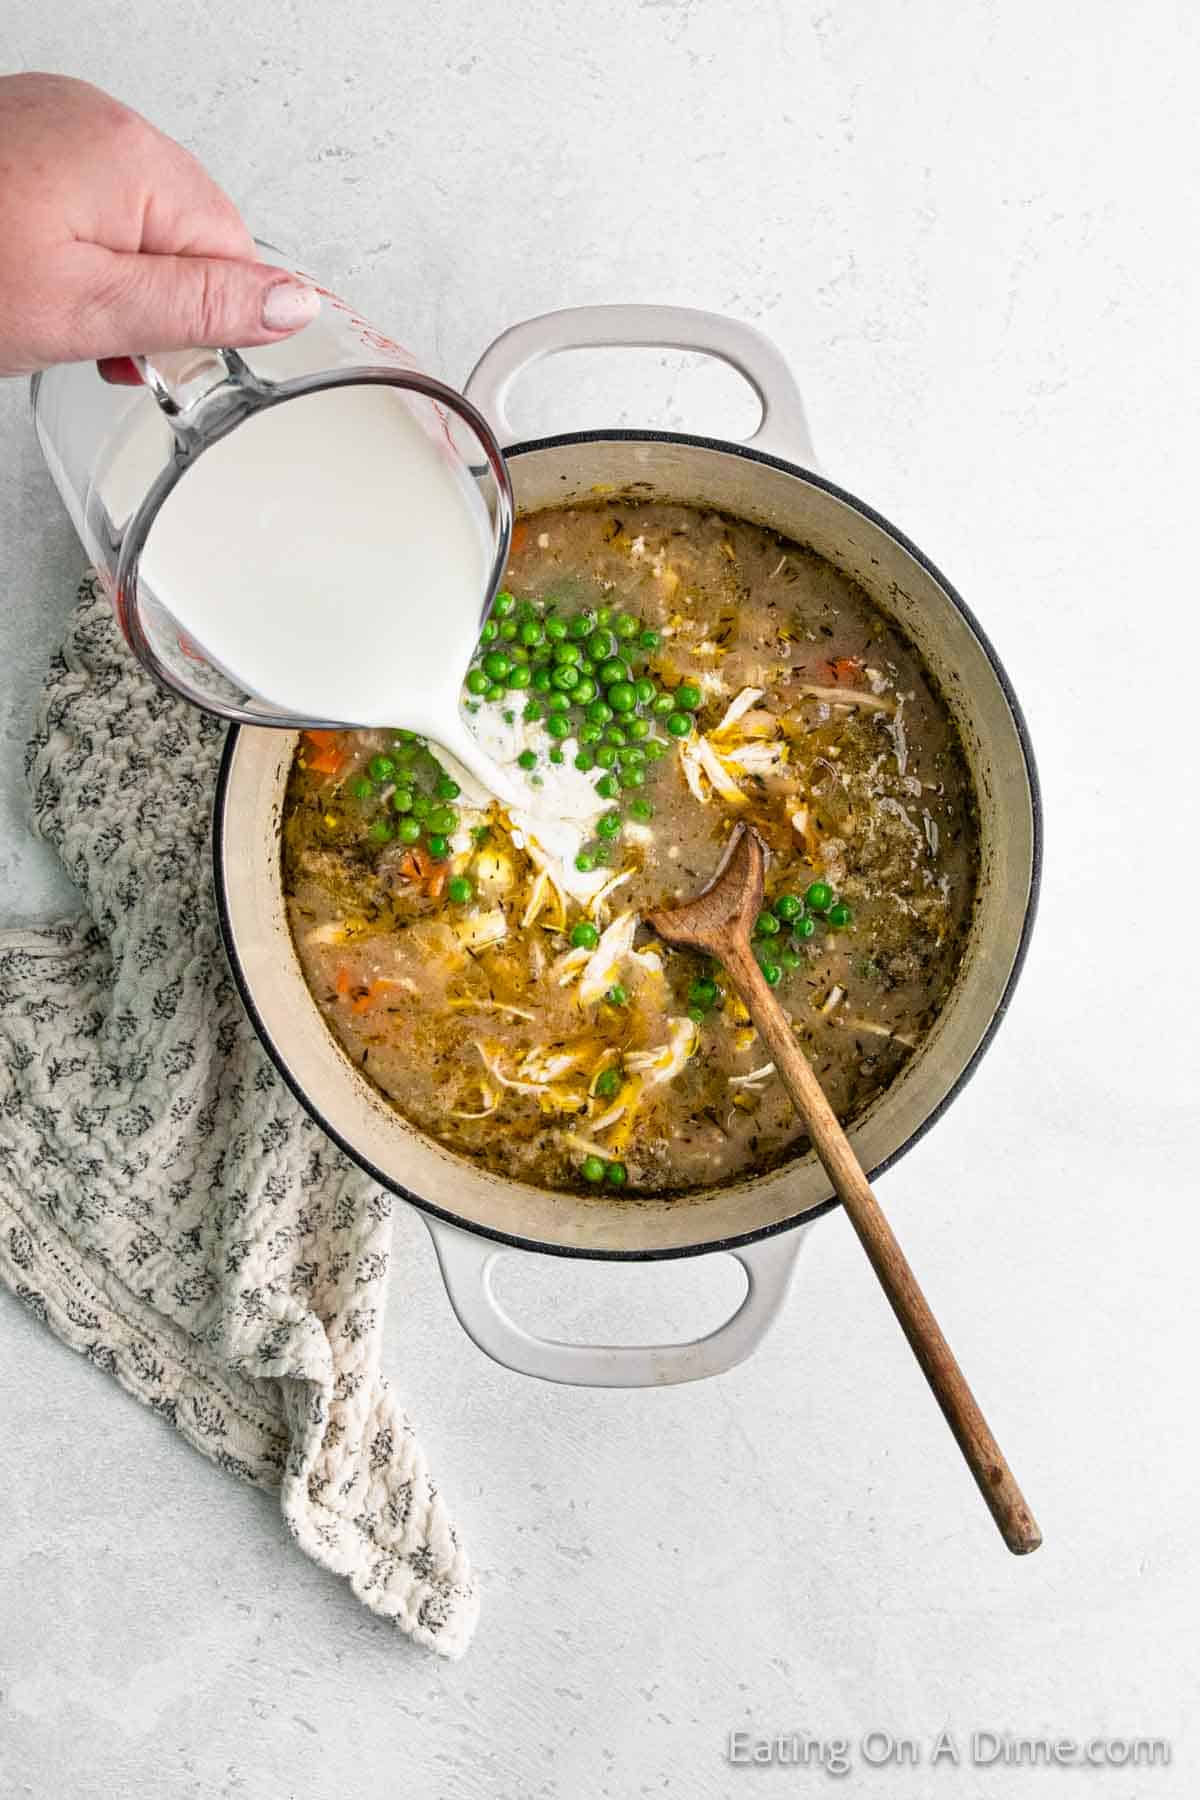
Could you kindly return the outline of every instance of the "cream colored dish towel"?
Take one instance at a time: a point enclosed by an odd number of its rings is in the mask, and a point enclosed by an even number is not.
[[[358,1598],[433,1650],[457,1657],[470,1641],[478,1605],[469,1567],[410,1426],[379,1372],[388,1279],[391,1199],[326,1140],[282,1084],[243,1013],[220,943],[211,888],[210,810],[223,726],[157,690],[121,643],[106,597],[90,577],[47,681],[27,764],[36,830],[56,848],[84,900],[80,916],[47,929],[0,932],[0,1276],[32,1311],[230,1473],[279,1492],[287,1527],[310,1557],[348,1579]]]

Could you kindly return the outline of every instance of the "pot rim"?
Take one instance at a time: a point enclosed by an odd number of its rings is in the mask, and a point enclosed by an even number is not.
[[[973,1054],[937,1104],[891,1154],[867,1172],[871,1181],[891,1168],[929,1132],[971,1080],[1005,1016],[1025,962],[1039,903],[1042,865],[1043,809],[1036,761],[1024,713],[999,655],[970,607],[929,557],[886,517],[857,496],[822,475],[786,459],[734,441],[687,433],[613,428],[556,434],[504,446],[505,459],[536,451],[602,442],[664,443],[705,448],[771,467],[814,485],[860,513],[899,544],[940,587],[976,637],[1009,707],[1021,752],[1029,789],[1032,827],[1029,889],[1014,960],[1002,993]],[[445,1223],[505,1246],[536,1254],[609,1262],[665,1261],[731,1251],[801,1228],[843,1204],[835,1194],[798,1215],[744,1232],[695,1245],[619,1250],[553,1244],[477,1224],[418,1195],[381,1171],[325,1119],[317,1102],[293,1078],[283,1051],[277,1046],[259,1012],[241,962],[226,901],[224,871],[223,826],[235,752],[243,727],[232,723],[226,735],[215,788],[213,814],[213,879],[219,926],[231,974],[256,1035],[288,1089],[323,1132],[361,1169],[387,1191]]]

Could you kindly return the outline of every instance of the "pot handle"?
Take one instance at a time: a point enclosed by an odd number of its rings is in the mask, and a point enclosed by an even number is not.
[[[546,356],[573,349],[593,347],[660,347],[711,355],[733,367],[753,389],[763,410],[759,426],[745,444],[814,468],[815,457],[800,393],[788,364],[778,347],[754,326],[726,316],[689,308],[649,304],[616,304],[569,308],[541,315],[509,327],[480,357],[466,384],[465,393],[487,417],[502,445],[510,445],[517,438],[505,406],[511,387],[523,371]]]
[[[504,1255],[527,1255],[424,1214],[452,1309],[467,1335],[489,1358],[517,1373],[567,1385],[625,1388],[661,1386],[706,1378],[721,1373],[744,1361],[757,1347],[776,1317],[787,1292],[797,1254],[808,1227],[801,1227],[728,1251],[743,1265],[748,1288],[737,1310],[710,1334],[689,1343],[643,1346],[580,1345],[539,1338],[518,1325],[501,1306],[494,1289],[494,1267]]]

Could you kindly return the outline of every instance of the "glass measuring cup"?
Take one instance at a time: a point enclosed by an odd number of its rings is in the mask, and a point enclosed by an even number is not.
[[[462,395],[421,371],[407,351],[367,323],[343,301],[312,282],[322,299],[318,318],[290,339],[263,348],[182,351],[134,358],[142,383],[131,387],[104,382],[92,364],[61,365],[32,378],[33,415],[43,455],[82,542],[112,599],[119,627],[135,656],[161,685],[197,706],[240,724],[298,729],[401,724],[439,742],[501,798],[512,799],[511,785],[477,744],[458,708],[461,679],[505,568],[514,503],[502,452],[487,420]],[[233,659],[220,634],[202,636],[154,584],[154,551],[183,495],[212,489],[213,450],[241,431],[238,447],[269,426],[285,457],[293,421],[307,424],[306,478],[337,488],[338,448],[313,437],[314,408],[335,406],[351,390],[372,390],[361,405],[402,409],[410,444],[419,443],[423,466],[436,466],[442,490],[478,530],[478,582],[449,616],[438,617],[438,642],[431,641],[426,595],[397,595],[396,618],[407,609],[423,635],[427,660],[400,658],[375,680],[395,678],[395,703],[384,718],[324,706],[317,678],[299,705]],[[354,649],[346,593],[330,594],[329,655],[339,660]],[[231,514],[243,497],[234,493],[208,525],[215,553],[230,536]],[[336,544],[340,518],[318,500],[311,528]],[[201,554],[193,573],[196,585],[210,579]],[[366,669],[376,647],[356,646]],[[260,244],[264,256],[284,267],[276,251]],[[203,485],[193,473],[207,455]]]

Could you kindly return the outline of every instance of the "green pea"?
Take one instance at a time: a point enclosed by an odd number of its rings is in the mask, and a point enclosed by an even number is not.
[[[692,1022],[698,1026],[703,1025],[706,1021],[706,1013],[704,1009],[699,1007],[689,1007],[687,1011],[687,1016]]]
[[[632,803],[630,809],[632,816],[641,821],[646,821],[654,816],[654,808],[652,802],[644,798],[637,798]]]
[[[633,717],[628,722],[626,728],[628,734],[631,739],[638,740],[647,738],[651,728],[648,720],[640,717]]]
[[[780,930],[780,922],[772,912],[764,911],[758,915],[755,923],[754,934],[759,937],[768,937],[777,934]]]
[[[625,1006],[628,1002],[628,990],[621,984],[614,984],[606,993],[605,998],[608,1003],[615,1006]]]
[[[599,932],[596,926],[586,921],[579,921],[572,929],[570,933],[570,942],[573,947],[590,950],[595,949],[599,941]]]
[[[603,867],[608,865],[611,859],[608,844],[600,843],[595,846],[592,852],[593,861],[596,867]]]
[[[612,657],[604,660],[598,664],[597,672],[600,682],[606,687],[616,682],[627,681],[630,674],[629,665],[619,657]]]
[[[544,628],[546,637],[556,643],[564,641],[567,636],[567,626],[564,620],[555,617],[551,617],[546,620]]]
[[[623,714],[633,711],[637,703],[636,691],[632,683],[625,681],[616,681],[607,688],[607,700],[615,712]]]
[[[617,760],[616,748],[605,743],[598,746],[595,752],[595,758],[597,765],[606,770],[615,767]]]
[[[582,851],[575,857],[575,867],[579,872],[584,873],[591,872],[594,866],[593,857],[586,852]]]
[[[445,801],[453,801],[461,796],[461,788],[455,780],[448,775],[442,774],[437,780],[435,787],[435,792],[437,799]]]
[[[561,666],[575,665],[579,662],[581,654],[579,647],[575,642],[564,641],[556,644],[554,655],[554,661]]]
[[[527,689],[531,686],[532,674],[528,666],[520,665],[513,668],[507,678],[507,686],[509,690],[515,690],[519,691]]]
[[[618,638],[628,640],[637,636],[640,628],[639,621],[628,613],[620,612],[613,622],[613,628]]]
[[[578,640],[587,638],[594,628],[595,622],[593,615],[586,611],[578,614],[571,618],[568,623],[568,633],[570,638]]]
[[[614,655],[617,647],[616,639],[609,631],[598,629],[590,635],[586,646],[587,652],[594,662],[601,663]]]
[[[434,832],[427,837],[427,846],[430,856],[437,860],[443,860],[449,855],[449,845],[445,836]]]
[[[818,914],[824,914],[833,903],[834,898],[833,891],[829,884],[822,881],[816,881],[809,886],[804,897],[809,910]]]
[[[415,817],[422,820],[428,817],[433,803],[428,796],[417,791],[413,796],[412,812]]]
[[[364,776],[359,776],[351,784],[351,794],[360,801],[365,801],[373,797],[375,790],[374,782]]]
[[[406,768],[412,765],[418,758],[421,753],[419,746],[414,743],[405,743],[395,751],[394,758],[397,768]]]
[[[546,730],[553,737],[557,739],[565,738],[571,734],[573,728],[570,718],[565,712],[555,711],[550,714],[546,721]]]
[[[622,765],[645,764],[646,760],[645,748],[641,745],[635,744],[625,746],[619,749],[618,760]]]
[[[480,629],[479,642],[486,645],[495,641],[498,634],[498,623],[493,619],[489,618]]]
[[[600,725],[605,725],[613,719],[613,711],[606,701],[598,699],[593,701],[587,706],[586,715],[590,722]]]
[[[527,647],[532,648],[542,644],[545,640],[545,633],[541,624],[535,620],[531,620],[520,625],[519,636],[520,642]]]
[[[550,763],[556,765],[563,765],[565,758],[564,753],[562,749],[556,746],[550,749],[548,753]]]
[[[428,816],[429,829],[436,833],[448,834],[454,831],[458,823],[458,813],[454,808],[442,805],[432,809]]]
[[[580,677],[577,668],[571,665],[562,665],[555,669],[552,676],[552,683],[554,687],[560,690],[569,692],[577,687]]]
[[[791,927],[793,937],[802,940],[810,939],[815,933],[816,923],[814,919],[806,915],[796,920]]]
[[[508,651],[510,658],[514,665],[529,665],[531,661],[529,650],[518,642],[510,645]]]
[[[497,702],[503,698],[505,690],[502,683],[493,683],[488,689],[484,697],[490,702]]]
[[[421,836],[421,825],[419,819],[407,814],[399,819],[396,826],[396,832],[399,839],[408,844],[415,843]]]
[[[567,693],[560,689],[552,688],[546,697],[545,703],[548,713],[552,714],[562,712],[569,708],[570,702]]]
[[[609,744],[620,748],[625,746],[628,741],[625,730],[619,725],[614,724],[605,729],[604,741]]]
[[[597,626],[601,628],[606,628],[611,625],[613,616],[612,609],[606,606],[603,606],[598,609],[596,616],[597,622]]]
[[[674,699],[677,707],[689,711],[694,711],[701,705],[703,696],[701,690],[692,683],[683,683],[675,690]]]
[[[406,788],[397,788],[392,795],[391,802],[394,810],[399,813],[406,813],[411,812],[414,800],[414,791]]]
[[[588,722],[581,726],[577,734],[581,744],[592,745],[600,743],[603,736],[603,728],[599,725]]]
[[[539,720],[543,717],[544,709],[540,702],[532,698],[526,705],[523,711],[523,719],[527,722],[534,722]]]
[[[646,629],[639,634],[639,644],[642,649],[648,652],[653,652],[660,647],[661,641],[660,634],[652,629]]]
[[[711,1008],[716,1003],[718,996],[718,990],[715,983],[707,979],[699,979],[691,983],[688,992],[688,1001],[693,1007]]]
[[[595,785],[595,790],[600,797],[606,799],[615,798],[619,792],[619,783],[616,777],[609,773],[600,777]]]
[[[608,1164],[606,1172],[606,1179],[608,1184],[615,1187],[623,1187],[626,1183],[628,1178],[626,1166],[621,1161],[613,1161]]]
[[[590,749],[582,748],[577,752],[574,761],[575,768],[583,772],[590,772],[596,765],[594,756]]]
[[[648,677],[643,676],[637,679],[634,685],[637,702],[641,705],[647,705],[651,703],[657,694],[657,685]]]
[[[585,705],[596,697],[598,690],[595,680],[589,675],[580,676],[574,689],[573,699],[576,704]]]
[[[536,692],[547,693],[552,687],[552,677],[549,669],[536,669],[531,678],[532,687]]]
[[[620,781],[621,787],[627,790],[641,788],[645,783],[645,772],[639,765],[623,766],[620,773]]]
[[[667,731],[673,736],[680,738],[688,736],[692,729],[693,722],[689,714],[673,711],[666,718],[665,722]]]
[[[773,904],[773,911],[780,920],[790,921],[798,917],[803,910],[803,901],[796,895],[789,893],[783,893],[777,897]]]
[[[801,966],[805,960],[802,954],[789,944],[784,946],[778,953],[780,962],[785,970],[794,970]]]
[[[590,1183],[599,1184],[604,1180],[606,1165],[600,1157],[593,1155],[587,1155],[581,1165],[581,1173],[584,1179]]]
[[[596,825],[597,834],[602,838],[611,840],[620,834],[622,823],[619,815],[615,812],[610,812],[601,816]]]
[[[766,982],[772,987],[776,987],[783,978],[783,970],[779,963],[768,960],[760,962],[760,968]]]
[[[644,745],[648,761],[656,761],[668,754],[668,746],[658,740],[650,740]]]
[[[497,594],[491,611],[499,618],[504,618],[512,612],[516,603],[513,595],[508,590],[503,590]]]
[[[852,917],[852,911],[848,904],[843,901],[837,901],[830,907],[826,916],[829,925],[835,929],[843,929],[850,924]]]
[[[391,822],[385,817],[380,817],[371,824],[367,834],[370,840],[377,843],[384,843],[390,841],[394,834],[394,828]]]
[[[516,639],[518,629],[515,620],[507,619],[500,623],[498,634],[500,641],[512,641]]]
[[[517,757],[518,764],[522,769],[531,770],[537,766],[538,757],[532,749],[525,749]]]
[[[468,674],[466,681],[466,686],[469,692],[475,695],[483,695],[490,684],[489,679],[481,668],[473,668]]]
[[[457,876],[451,878],[447,886],[447,894],[451,902],[462,905],[470,902],[474,894],[473,886],[470,880],[464,876]]]
[[[488,652],[484,657],[482,666],[490,681],[495,682],[504,681],[513,666],[511,660],[505,652],[498,650]]]
[[[652,705],[652,711],[654,715],[662,717],[672,713],[675,709],[674,697],[666,692],[657,694]]]
[[[391,757],[384,755],[375,755],[368,764],[368,771],[374,782],[382,782],[390,778],[394,774],[395,764]]]

